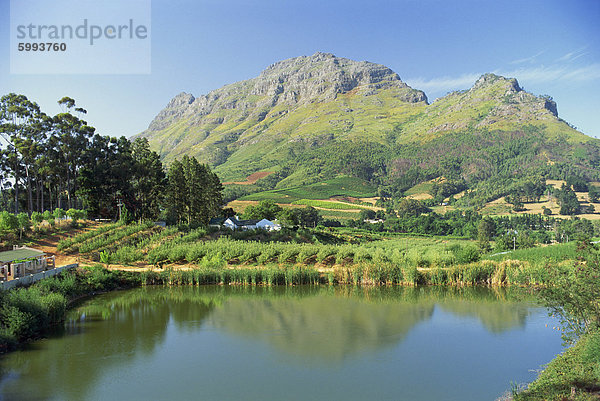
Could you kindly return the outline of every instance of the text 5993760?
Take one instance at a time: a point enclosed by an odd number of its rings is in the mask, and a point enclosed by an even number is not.
[[[39,42],[41,43],[33,42],[34,43],[26,42],[19,42],[18,45],[18,51],[26,51],[49,52],[62,52],[66,51],[67,47],[66,43],[50,42]]]

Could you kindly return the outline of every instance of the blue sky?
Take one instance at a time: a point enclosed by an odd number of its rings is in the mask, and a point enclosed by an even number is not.
[[[152,0],[151,28],[152,50],[151,73],[138,75],[87,75],[27,75],[9,74],[9,0],[0,0],[0,93],[21,92],[38,103],[50,115],[61,111],[55,101],[64,96],[74,97],[80,106],[88,110],[87,121],[103,135],[133,135],[145,129],[156,114],[178,93],[184,91],[197,95],[204,94],[225,84],[254,77],[275,61],[322,51],[353,59],[381,63],[393,69],[410,86],[425,91],[430,101],[453,90],[469,88],[481,73],[491,72],[517,78],[526,91],[553,96],[558,105],[559,116],[589,135],[600,136],[600,0],[542,1],[429,0],[369,1],[203,0]]]

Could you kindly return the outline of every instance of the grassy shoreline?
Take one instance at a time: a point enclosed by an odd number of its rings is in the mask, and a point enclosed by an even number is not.
[[[0,353],[11,351],[25,344],[42,337],[55,326],[63,322],[67,310],[80,300],[99,293],[120,289],[133,288],[142,284],[139,275],[131,272],[115,271],[109,271],[100,267],[82,268],[73,271],[65,272],[53,277],[41,280],[27,287],[18,287],[14,289],[0,292],[0,303],[2,307],[0,311]]]
[[[600,332],[596,331],[581,336],[576,344],[568,348],[547,364],[536,380],[529,384],[525,390],[513,394],[513,401],[595,401],[600,400]]]
[[[196,268],[185,270],[167,269],[141,271],[109,270],[99,265],[93,267],[81,268],[42,280],[28,287],[22,287],[7,291],[0,291],[0,302],[4,306],[0,311],[0,353],[7,352],[44,335],[48,328],[61,323],[67,310],[80,299],[104,292],[148,285],[165,285],[169,286],[214,284],[221,285],[362,285],[370,286],[389,285],[419,286],[424,285],[469,286],[518,286],[533,287],[547,284],[546,272],[527,262],[509,260],[500,262],[487,260],[444,268],[419,269],[415,266],[400,266],[389,263],[364,262],[348,264],[337,264],[324,269],[301,264],[271,264],[260,266],[244,266],[228,267],[218,256],[211,259],[203,259]]]
[[[43,336],[49,328],[63,322],[67,310],[77,304],[81,299],[105,292],[148,285],[180,286],[187,285],[239,285],[243,286],[314,285],[381,286],[391,285],[414,286],[431,285],[457,287],[472,286],[508,287],[513,286],[536,288],[550,285],[549,264],[518,260],[486,260],[448,267],[418,268],[414,266],[399,266],[388,263],[379,264],[363,262],[359,263],[336,264],[325,269],[301,264],[272,264],[260,266],[227,266],[221,258],[203,259],[196,268],[185,270],[165,269],[134,272],[122,270],[108,270],[101,266],[83,268],[41,281],[29,287],[0,293],[0,300],[5,307],[0,313],[0,353],[8,352]],[[569,395],[572,387],[580,389],[597,389],[598,380],[594,383],[600,373],[600,363],[589,362],[585,356],[598,350],[588,352],[590,340],[600,350],[600,335],[596,335],[593,341],[584,335],[578,343],[551,361],[537,379],[529,385],[528,390],[513,395],[515,401],[560,400]],[[599,400],[598,396],[578,390],[580,394],[574,400]],[[571,269],[573,264],[566,261],[558,264],[561,269]],[[564,375],[570,371],[583,372],[578,375]]]

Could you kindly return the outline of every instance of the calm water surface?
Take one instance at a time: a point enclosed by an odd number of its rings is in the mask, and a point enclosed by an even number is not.
[[[203,287],[145,288],[107,294],[91,299],[69,313],[63,331],[50,338],[32,344],[26,350],[9,354],[0,358],[0,398],[8,400],[382,400],[441,401],[445,400],[476,401],[493,400],[510,388],[511,382],[521,383],[533,380],[537,369],[561,351],[561,339],[546,311],[535,304],[533,298],[510,290],[430,288],[281,287],[272,288],[254,287],[207,286]]]

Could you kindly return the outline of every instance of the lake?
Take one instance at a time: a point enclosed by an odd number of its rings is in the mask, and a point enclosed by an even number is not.
[[[23,350],[2,356],[0,360],[0,397],[4,400],[382,400],[474,401],[494,400],[516,383],[534,381],[538,369],[562,350],[560,333],[551,327],[558,325],[535,301],[535,297],[520,289],[426,287],[422,288],[330,286],[262,287],[224,286],[150,287],[104,294],[87,300],[69,312],[63,328],[48,338],[32,343]]]

